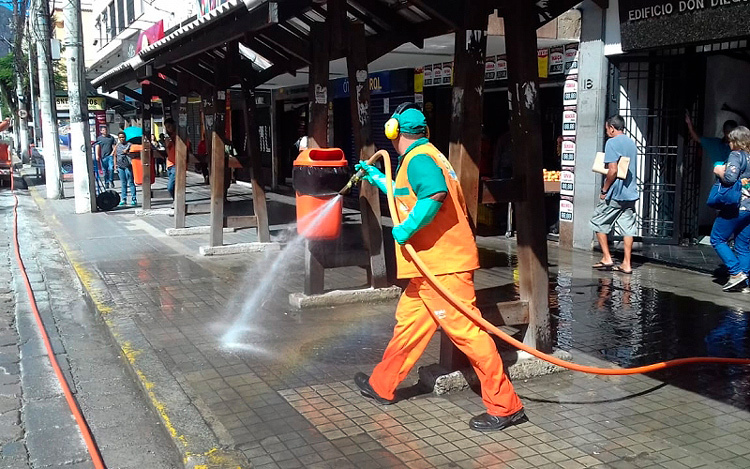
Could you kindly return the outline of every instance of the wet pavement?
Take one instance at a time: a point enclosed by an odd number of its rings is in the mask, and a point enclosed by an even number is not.
[[[184,458],[200,454],[210,467],[240,466],[259,468],[328,467],[707,467],[750,467],[750,367],[692,366],[639,376],[611,377],[564,372],[514,383],[525,404],[530,421],[499,433],[482,434],[468,430],[467,419],[483,411],[480,397],[472,390],[445,396],[420,395],[392,406],[381,406],[360,396],[350,379],[358,371],[370,372],[381,356],[392,331],[395,302],[299,311],[289,309],[287,294],[303,290],[302,253],[296,254],[237,331],[236,345],[227,348],[220,342],[277,254],[245,254],[209,258],[198,255],[199,246],[207,244],[208,236],[170,237],[163,232],[174,223],[168,215],[136,217],[133,209],[73,216],[73,200],[48,201],[33,187],[32,195],[121,348],[129,348],[130,364],[149,390],[149,398],[165,420]],[[590,270],[596,257],[590,253],[561,251],[550,243],[550,275],[556,347],[572,352],[575,362],[604,365],[635,366],[673,358],[697,355],[748,357],[750,295],[723,292],[712,276],[648,263],[638,266],[632,276]],[[514,299],[515,246],[505,238],[481,237],[483,269],[476,274],[478,295]],[[272,236],[283,240],[293,219],[293,198],[269,193]],[[365,270],[352,267],[326,271],[326,288],[353,288],[366,284]],[[415,384],[417,367],[438,362],[437,336],[402,386]],[[229,195],[231,209],[241,212],[249,205],[248,189],[233,184]],[[206,198],[207,188],[190,173],[188,199]],[[226,234],[224,243],[255,241],[254,229]],[[190,216],[188,226],[207,224],[208,216]]]

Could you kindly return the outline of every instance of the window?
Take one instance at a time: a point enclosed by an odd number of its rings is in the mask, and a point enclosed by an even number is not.
[[[110,27],[108,36],[111,41],[117,36],[116,22],[115,7],[114,3],[111,3],[108,8],[109,10],[109,23]]]
[[[118,33],[123,31],[126,26],[125,19],[124,0],[117,0],[117,5],[118,27]]]
[[[135,0],[126,0],[127,16],[127,23],[128,25],[132,24],[135,20]]]

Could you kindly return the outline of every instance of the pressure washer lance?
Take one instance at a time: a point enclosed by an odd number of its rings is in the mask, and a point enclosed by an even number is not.
[[[352,188],[354,186],[360,182],[360,181],[366,174],[364,170],[360,169],[352,176],[343,189],[339,191],[339,195],[344,195],[348,193]],[[367,160],[367,164],[373,165],[379,158],[384,157],[390,157],[386,150],[380,150]]]

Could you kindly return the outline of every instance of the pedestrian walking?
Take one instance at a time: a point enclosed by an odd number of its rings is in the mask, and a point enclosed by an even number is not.
[[[167,155],[166,165],[168,177],[167,189],[173,200],[174,198],[174,193],[176,173],[176,168],[175,163],[176,159],[176,128],[174,120],[169,118],[164,121],[164,126],[166,134],[165,139],[165,144]]]
[[[98,166],[102,168],[104,180],[105,189],[114,188],[114,147],[117,142],[114,136],[110,135],[106,126],[100,126],[100,133],[95,144]]]
[[[604,163],[608,171],[605,177],[600,193],[599,202],[590,221],[590,225],[595,233],[602,252],[601,260],[591,267],[601,270],[614,270],[626,274],[632,274],[631,256],[634,237],[637,233],[637,221],[635,213],[635,203],[640,198],[636,181],[637,167],[637,148],[633,140],[624,134],[625,123],[621,116],[617,115],[611,117],[606,121],[605,128],[608,138],[605,147]],[[622,263],[618,265],[614,263],[608,244],[608,236],[616,225],[619,229],[624,239],[624,254]],[[623,156],[630,159],[627,173],[625,179],[617,179],[618,169],[618,163]]]
[[[738,126],[728,134],[728,139],[731,151],[724,165],[715,165],[714,173],[719,179],[721,185],[728,188],[739,182],[742,186],[739,203],[725,205],[720,209],[714,222],[710,238],[711,243],[717,253],[729,270],[730,278],[723,286],[723,290],[727,291],[740,287],[747,287],[747,280],[750,273],[750,130],[743,126]],[[728,241],[734,236],[734,250],[729,246]]]
[[[358,372],[353,380],[363,394],[382,404],[395,403],[395,391],[424,351],[439,326],[453,342],[470,360],[481,383],[482,399],[488,411],[469,420],[470,428],[479,431],[497,431],[525,420],[524,408],[503,368],[502,360],[491,337],[436,291],[420,273],[403,246],[407,241],[414,247],[431,272],[479,316],[472,274],[479,268],[478,253],[460,185],[455,172],[445,156],[428,141],[425,115],[412,103],[400,105],[386,124],[386,135],[400,155],[394,186],[394,194],[402,223],[394,227],[392,233],[395,240],[398,277],[410,280],[397,305],[395,330],[381,361],[369,376]],[[365,179],[385,192],[385,176],[374,166],[362,162],[356,167],[366,172]]]
[[[118,133],[118,142],[115,147],[115,164],[117,165],[121,186],[121,201],[119,206],[126,206],[128,194],[128,189],[130,189],[132,199],[130,204],[134,207],[137,203],[136,192],[130,155],[131,143],[126,141],[126,136],[124,132]]]

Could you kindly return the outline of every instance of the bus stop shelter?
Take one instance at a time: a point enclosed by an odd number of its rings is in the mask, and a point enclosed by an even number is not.
[[[101,75],[91,84],[106,91],[119,91],[139,102],[144,132],[143,173],[148,175],[152,159],[149,145],[151,100],[154,95],[160,96],[177,124],[175,212],[175,228],[185,227],[185,218],[193,210],[210,212],[209,247],[222,246],[224,227],[256,227],[260,243],[270,242],[264,184],[262,178],[254,93],[257,88],[278,75],[298,73],[306,68],[309,74],[309,146],[325,146],[328,138],[329,61],[345,58],[351,87],[350,108],[355,147],[362,161],[374,153],[369,101],[368,64],[407,42],[421,48],[426,38],[452,33],[456,36],[449,157],[462,184],[471,216],[475,220],[480,189],[479,171],[482,119],[482,102],[488,17],[495,12],[505,20],[511,136],[515,145],[513,181],[488,185],[482,190],[499,201],[512,192],[516,203],[520,301],[512,305],[498,304],[505,324],[528,324],[524,342],[542,350],[550,350],[546,229],[543,220],[543,183],[536,30],[579,2],[572,0],[537,2],[506,0],[326,0],[232,0],[142,49],[136,56]],[[243,167],[251,168],[254,214],[230,217],[224,216],[225,116],[227,89],[241,88],[246,143],[237,156]],[[187,97],[196,93],[202,98],[211,164],[211,202],[203,207],[189,207],[185,202],[185,175],[187,163]],[[369,258],[369,281],[374,289],[387,286],[380,207],[377,189],[364,183],[360,195],[363,237]],[[324,265],[307,255],[307,292],[321,292]],[[151,209],[150,179],[143,177],[143,210]],[[455,350],[446,349],[441,361],[448,366],[455,362]]]

